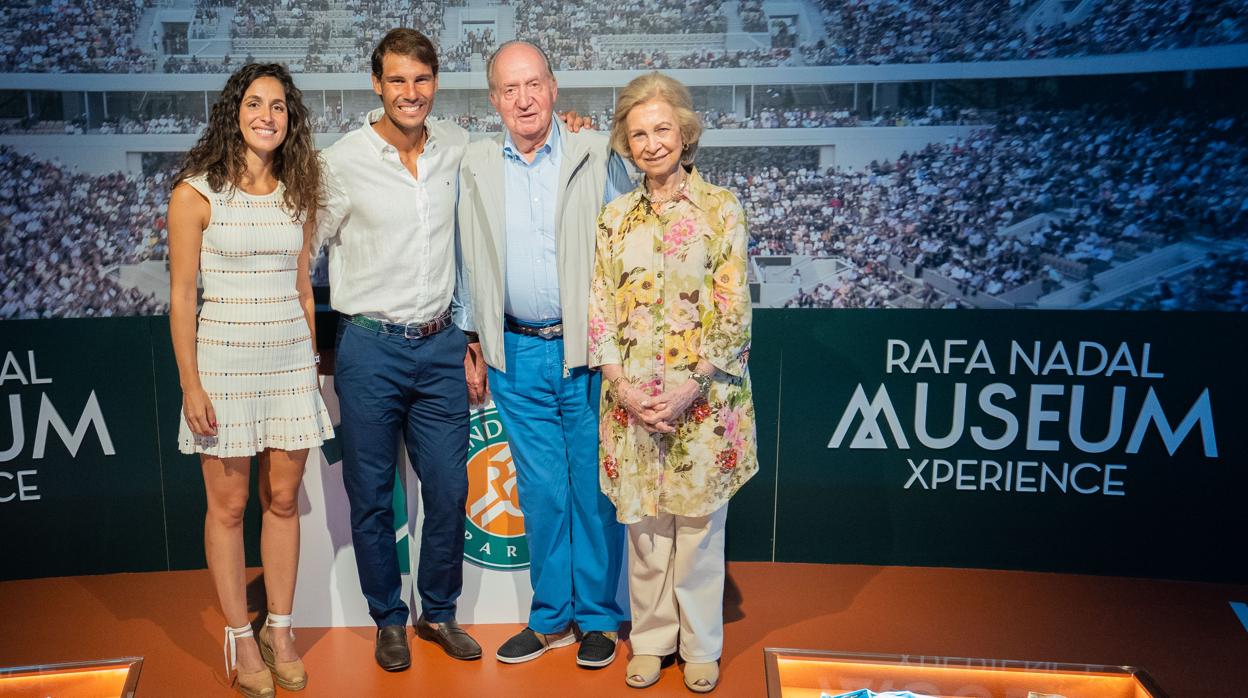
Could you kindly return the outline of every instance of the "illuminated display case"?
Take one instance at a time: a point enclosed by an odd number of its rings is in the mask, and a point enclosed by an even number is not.
[[[1106,666],[904,655],[853,654],[791,649],[768,648],[764,650],[768,698],[817,698],[842,695],[865,689],[875,692],[902,691],[939,698],[1167,698],[1143,670],[1122,666]]]
[[[50,695],[59,698],[134,698],[143,659],[138,657],[6,668],[0,668],[0,698],[45,698]]]

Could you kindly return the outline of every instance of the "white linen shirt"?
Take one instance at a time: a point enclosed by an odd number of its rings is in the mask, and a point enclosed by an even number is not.
[[[328,270],[332,308],[346,315],[360,314],[391,323],[419,323],[433,320],[451,304],[457,283],[455,215],[458,169],[469,138],[466,131],[454,123],[430,118],[425,121],[429,136],[417,163],[418,177],[413,177],[400,160],[398,151],[371,127],[384,113],[380,107],[369,113],[366,124],[351,132],[323,151],[325,203],[318,213],[316,249],[327,242],[329,255]],[[456,302],[457,324],[463,328],[462,311]]]

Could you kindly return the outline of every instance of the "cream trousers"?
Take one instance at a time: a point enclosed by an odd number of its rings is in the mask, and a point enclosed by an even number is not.
[[[725,579],[724,543],[727,504],[709,516],[687,517],[661,513],[628,526],[629,580],[632,621],[631,642],[634,654],[665,656],[678,650],[686,662],[710,662],[720,659],[723,642],[723,594]]]

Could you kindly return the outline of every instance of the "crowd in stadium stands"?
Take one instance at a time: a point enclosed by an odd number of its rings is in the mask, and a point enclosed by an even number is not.
[[[355,13],[353,24],[347,35],[356,39],[354,55],[359,56],[365,71],[369,70],[368,59],[372,50],[384,35],[393,28],[401,26],[418,28],[427,35],[437,44],[444,28],[444,4],[439,0],[344,0],[344,4]]]
[[[771,46],[775,49],[791,49],[799,47],[798,31],[795,23],[776,20],[772,22],[771,41]]]
[[[317,133],[344,133],[351,130],[361,124],[364,118],[364,112],[359,112],[348,114],[343,114],[340,108],[332,106],[323,113],[312,112],[311,118],[312,130]]]
[[[216,4],[209,2],[196,3],[195,15],[190,28],[191,38],[204,39],[216,36],[221,20],[221,13],[224,3]],[[157,46],[158,34],[153,37],[153,47]]]
[[[860,118],[849,109],[834,107],[809,107],[782,109],[766,107],[747,117],[716,109],[697,110],[702,125],[709,129],[750,129],[893,126],[965,125],[987,123],[978,110],[969,108],[934,107],[922,109],[890,110],[871,118]],[[612,116],[611,108],[585,114],[601,130],[609,129]]]
[[[0,227],[7,231],[0,239],[0,267],[6,271],[0,284],[0,319],[160,314],[167,311],[167,306],[135,290],[123,288],[105,272],[114,265],[139,261],[151,254],[164,255],[151,241],[165,237],[163,213],[169,194],[165,177],[128,177],[120,173],[102,176],[75,173],[53,162],[41,161],[0,145]]]
[[[318,38],[324,41],[339,37],[357,38],[360,47],[371,49],[380,35],[397,26],[416,26],[436,40],[443,25],[443,4],[435,0],[317,0],[295,3],[287,0],[238,0],[232,22],[232,36],[238,38]],[[345,22],[340,20],[343,13],[348,15]]]
[[[697,110],[703,126],[710,129],[754,129],[882,126],[916,126],[984,123],[975,110],[944,108],[891,111],[870,119],[861,119],[845,108],[809,108],[797,109],[761,109],[752,116],[743,117],[715,109]],[[138,118],[123,116],[108,120],[97,128],[88,130],[82,121],[42,121],[35,119],[0,120],[0,133],[63,134],[90,133],[107,134],[199,134],[205,123],[202,117],[177,114],[164,114],[159,116]],[[362,124],[367,111],[342,114],[340,109],[331,107],[325,114],[313,114],[313,128],[315,133],[346,133]],[[438,113],[439,117],[453,120],[471,132],[499,132],[502,128],[501,121],[494,109],[486,108],[480,113]],[[610,108],[584,114],[598,130],[609,130],[612,116]]]
[[[821,8],[827,32],[827,37],[802,47],[807,62],[817,64],[893,63],[986,60],[1010,56],[1024,36],[1019,28],[1023,3],[1018,1],[976,0],[954,3],[937,0],[824,0]]]
[[[915,63],[1005,60],[1118,53],[1248,41],[1248,3],[1244,0],[1103,0],[1084,19],[1068,26],[1063,23],[1029,33],[1022,28],[1024,15],[1034,5],[1020,0],[970,0],[954,3],[941,0],[824,0],[821,9],[828,37],[801,47],[808,64]]]
[[[737,10],[742,22],[742,30],[751,33],[761,33],[768,31],[767,17],[763,9],[762,0],[739,0]]]
[[[1192,112],[1134,113],[1089,110],[1052,112],[1018,112],[1000,116],[996,125],[856,170],[819,169],[816,148],[703,148],[697,159],[704,176],[737,192],[747,213],[751,255],[801,255],[844,258],[852,267],[833,283],[810,278],[789,304],[804,307],[954,306],[970,304],[979,293],[997,297],[1029,284],[1034,292],[1046,293],[1181,239],[1212,238],[1231,246],[1248,239],[1248,138],[1244,116],[1212,118]],[[0,225],[14,232],[0,242],[0,268],[11,270],[0,289],[0,318],[157,312],[163,308],[106,278],[102,269],[165,255],[162,212],[168,196],[168,173],[147,177],[85,175],[0,148]],[[1227,253],[1132,297],[1130,307],[1243,309],[1248,263],[1242,253]],[[497,128],[496,121],[461,115],[456,119],[468,128]]]
[[[468,32],[464,39],[458,44],[443,50],[439,56],[440,69],[449,72],[466,72],[472,70],[472,60],[475,56],[485,60],[496,48],[497,41],[492,29],[487,28],[479,32],[473,30]]]
[[[198,134],[206,124],[201,118],[176,115],[166,115],[153,118],[137,119],[124,117],[104,122],[100,127],[97,132],[101,134]]]
[[[1025,29],[1024,17],[1034,4],[1020,0],[819,0],[823,30],[805,33],[818,39],[800,43],[798,29],[789,19],[768,18],[759,0],[738,0],[733,7],[744,31],[771,34],[771,47],[748,51],[705,50],[681,51],[676,37],[669,50],[596,50],[593,37],[619,34],[670,35],[724,32],[728,28],[722,0],[625,0],[613,3],[567,2],[563,0],[515,0],[516,36],[533,40],[546,49],[557,69],[655,69],[980,61],[1092,55],[1248,42],[1248,0],[1102,0],[1084,17],[1072,23]],[[135,37],[141,14],[153,0],[19,0],[0,6],[0,72],[231,72],[224,59],[190,54],[186,37],[152,30],[151,38]],[[189,32],[194,39],[221,36],[226,8],[232,5],[227,34],[234,39],[281,38],[307,39],[306,58],[279,57],[297,72],[367,72],[369,51],[385,31],[396,26],[416,26],[437,41],[444,29],[445,0],[198,0]],[[444,49],[447,72],[471,70],[470,54],[482,52],[479,37]]]
[[[493,110],[489,110],[478,114],[439,114],[441,118],[453,120],[462,127],[471,132],[487,132],[494,133],[502,131],[502,123],[498,113]]]
[[[568,2],[564,0],[518,0],[515,6],[516,36],[540,38],[546,35],[563,36],[582,36],[624,34],[682,34],[721,33],[726,30],[726,20],[721,8],[721,0],[617,0],[613,2]]]
[[[700,111],[704,126],[711,128],[804,128],[878,126],[919,126],[982,123],[976,110],[938,107],[906,110],[891,110],[869,119],[861,118],[848,108],[806,107],[785,109],[763,108],[748,117],[740,117],[734,114],[715,110]]]
[[[151,72],[154,68],[150,57],[133,44],[134,34],[145,3],[141,0],[9,0],[0,4],[0,72],[16,73],[29,72]]]
[[[352,72],[368,70],[368,57],[373,47],[387,31],[397,26],[418,27],[437,42],[443,28],[444,4],[439,0],[315,0],[293,4],[288,0],[239,0],[231,24],[231,36],[237,39],[273,38],[280,39],[308,39],[306,58],[286,62],[294,72]],[[207,70],[194,70],[199,67],[180,65],[182,72],[215,72]]]
[[[82,118],[70,121],[25,119],[19,119],[0,121],[0,133],[45,134],[75,134],[92,133],[105,135],[114,134],[198,134],[205,124],[202,118],[183,115],[167,114],[155,117],[135,118],[125,116],[112,118],[100,124],[98,128],[88,130]]]
[[[837,256],[851,259],[860,277],[829,293],[885,299],[902,270],[908,278],[920,278],[926,269],[952,281],[961,293],[998,295],[1035,281],[1043,291],[1055,290],[1064,278],[1085,278],[1109,266],[1190,234],[1248,238],[1248,148],[1241,118],[1212,120],[1187,115],[1126,117],[1107,113],[1059,112],[1015,115],[966,139],[939,143],[859,171],[825,171],[807,164],[759,166],[757,149],[715,149],[704,164],[707,177],[739,193],[751,227],[751,254]],[[1009,228],[1043,212],[1034,227]]]
[[[1237,254],[1211,253],[1201,265],[1183,274],[1161,281],[1144,293],[1117,304],[1118,309],[1144,310],[1210,310],[1248,312],[1248,250]]]
[[[763,109],[750,117],[741,117],[728,112],[713,109],[697,111],[704,127],[711,129],[809,128],[824,127],[895,126],[914,126],[982,123],[974,110],[940,109],[905,110],[865,120],[860,119],[845,108],[811,108],[798,109]],[[498,132],[502,130],[501,120],[492,109],[480,114],[437,114],[443,118],[452,119],[467,130],[474,132]],[[332,111],[316,118],[315,130],[322,133],[345,132],[357,127],[363,121],[366,111],[343,116],[338,111]],[[612,116],[610,108],[583,114],[598,130],[609,130]]]
[[[21,119],[12,119],[0,120],[0,134],[18,133],[25,134],[53,135],[80,134],[85,132],[80,122],[59,120],[42,120],[34,118],[23,118]]]
[[[743,51],[710,50],[689,52],[645,51],[595,51],[586,38],[576,51],[555,51],[550,56],[556,70],[651,70],[793,66],[798,65],[790,49],[763,49]]]
[[[596,51],[591,41],[594,36],[621,34],[663,35],[722,33],[727,27],[720,0],[630,0],[600,3],[571,3],[561,0],[521,0],[515,4],[516,35],[535,42],[547,52],[555,68],[560,70],[698,67],[728,67],[705,64],[701,54],[670,57],[663,51]]]
[[[254,60],[254,56],[248,55],[241,61],[227,55],[223,59],[216,61],[200,61],[196,55],[188,59],[172,56],[166,58],[162,65],[161,72],[167,74],[184,74],[213,73],[228,74],[245,64]]]
[[[1025,57],[1110,54],[1146,50],[1158,50],[1191,46],[1239,43],[1248,40],[1248,3],[1243,0],[1101,0],[1091,16],[1072,27],[1060,26],[1044,30],[1029,38],[1030,49]]]
[[[323,115],[313,115],[314,133],[346,133],[362,125],[368,112],[362,111],[344,115],[339,110],[331,108],[329,112]],[[499,132],[502,128],[500,119],[497,113],[491,109],[479,114],[457,114],[440,113],[435,109],[435,117],[453,121],[470,132]]]

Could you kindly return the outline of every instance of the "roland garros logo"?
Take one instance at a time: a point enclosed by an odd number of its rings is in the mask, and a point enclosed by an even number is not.
[[[485,568],[505,570],[528,568],[530,562],[529,549],[524,533],[524,520],[518,502],[516,471],[504,429],[495,407],[476,412],[471,419],[467,468],[469,484],[469,492],[466,506],[465,557],[471,562]]]

